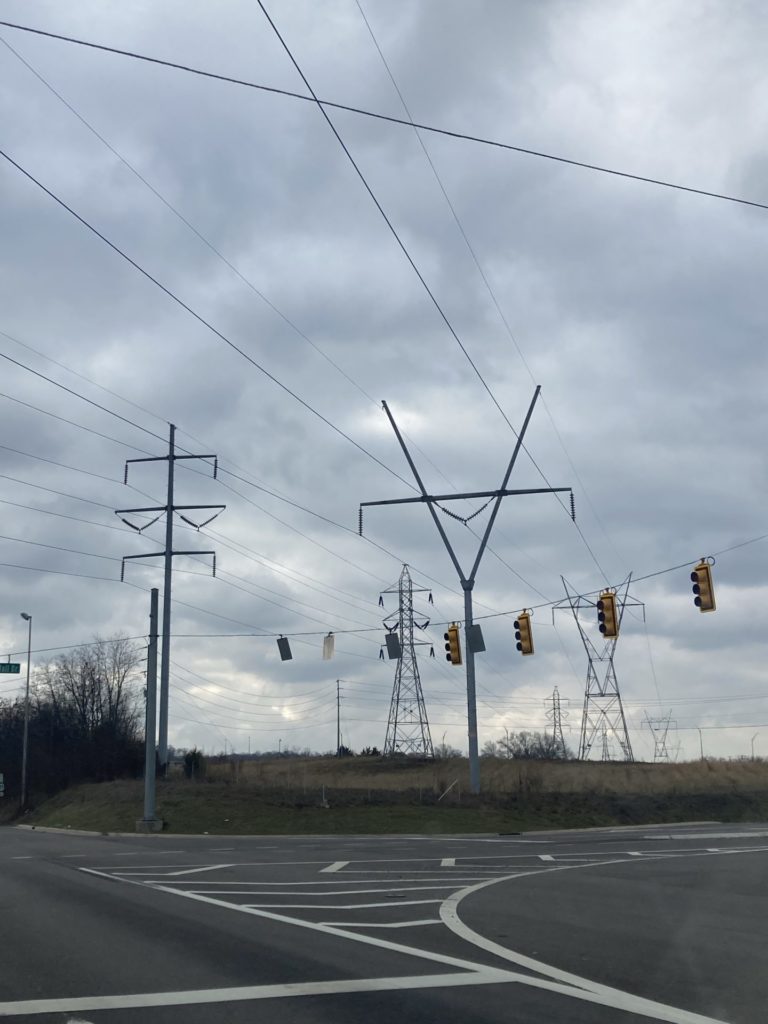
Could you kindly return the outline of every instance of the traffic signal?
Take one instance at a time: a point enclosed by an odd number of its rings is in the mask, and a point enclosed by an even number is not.
[[[600,631],[606,639],[618,637],[619,628],[619,621],[617,613],[615,595],[611,590],[606,590],[601,593],[596,605],[598,614],[598,621]]]
[[[448,631],[444,634],[446,655],[446,659],[455,665],[462,665],[462,659],[459,631],[459,627],[457,623],[453,623],[448,627]]]
[[[703,558],[691,573],[691,579],[693,583],[694,602],[701,612],[716,611],[716,605],[712,580],[711,565]]]
[[[531,617],[530,613],[526,611],[522,611],[518,616],[514,623],[516,644],[517,650],[523,655],[532,655],[534,652],[531,624]]]

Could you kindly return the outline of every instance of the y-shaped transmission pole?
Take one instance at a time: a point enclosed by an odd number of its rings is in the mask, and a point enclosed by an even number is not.
[[[421,493],[416,497],[365,502],[361,503],[359,528],[362,535],[362,508],[368,506],[392,505],[422,502],[426,504],[459,578],[464,594],[464,616],[466,659],[468,740],[471,793],[480,793],[480,782],[474,654],[485,649],[480,627],[473,624],[472,593],[477,572],[503,497],[513,495],[550,493],[573,490],[569,487],[555,488],[507,489],[507,484],[518,455],[540,391],[537,385],[499,490],[433,495],[428,494],[418,471],[386,402],[382,404]],[[464,573],[435,509],[436,503],[468,498],[486,498],[495,500],[471,570],[468,574]]]

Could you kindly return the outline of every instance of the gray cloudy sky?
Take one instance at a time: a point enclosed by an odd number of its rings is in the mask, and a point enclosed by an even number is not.
[[[160,546],[162,523],[137,537],[110,510],[163,497],[162,469],[138,466],[123,487],[123,459],[164,452],[161,441],[33,375],[41,372],[163,438],[172,420],[186,449],[212,451],[247,483],[223,474],[221,485],[179,469],[177,501],[227,502],[226,514],[198,536],[179,529],[178,545],[218,549],[219,578],[178,572],[175,583],[171,742],[214,750],[335,745],[335,679],[343,679],[343,736],[351,747],[383,743],[394,669],[377,658],[382,635],[378,593],[396,581],[403,561],[435,592],[434,622],[463,617],[463,605],[452,568],[423,506],[369,510],[364,540],[355,534],[359,501],[409,496],[408,487],[314,415],[109,249],[5,160],[0,163],[0,351],[29,368],[4,361],[0,407],[4,650],[25,648],[21,609],[34,614],[33,647],[52,649],[120,631],[136,637],[147,632],[148,588],[161,582],[160,565],[130,563],[121,586],[119,558]],[[574,487],[579,524],[596,558],[552,496],[507,498],[476,588],[476,613],[510,612],[563,597],[561,574],[583,592],[715,553],[766,532],[765,282],[768,212],[431,134],[423,140],[512,333],[505,326],[412,129],[333,110],[332,120],[508,418],[518,426],[537,382],[544,390],[525,440],[550,483]],[[472,490],[498,486],[515,439],[437,313],[315,105],[3,28],[0,49],[2,149],[295,394],[405,480],[410,475],[378,401],[384,397],[413,443],[428,488]],[[548,2],[360,0],[415,120],[768,204],[764,142],[768,126],[764,47],[768,11],[757,2]],[[627,617],[615,660],[638,758],[654,752],[643,715],[673,711],[683,756],[698,756],[700,726],[706,753],[732,756],[768,752],[764,540],[720,555],[716,564],[717,614],[696,612],[685,567],[632,586],[648,617]],[[256,4],[4,0],[1,18],[289,90],[306,89]],[[534,618],[536,657],[516,655],[510,615],[485,621],[487,653],[478,658],[480,740],[545,725],[544,701],[555,685],[570,702],[571,743],[577,744],[586,662],[572,618],[540,607]],[[402,107],[355,0],[270,0],[268,9],[317,95],[401,117]],[[442,661],[442,625],[430,630],[439,657],[421,661],[433,737],[466,749],[463,673]],[[293,662],[280,664],[273,638],[209,636],[250,632],[295,634]],[[511,486],[543,486],[530,460],[521,455]],[[322,634],[339,633],[334,661],[321,661]],[[475,540],[454,523],[450,533],[467,559]],[[337,527],[258,489],[261,485],[333,521]],[[7,679],[0,695],[16,694],[19,680]],[[204,572],[202,565],[178,559],[176,568]],[[231,266],[162,202],[176,209]]]

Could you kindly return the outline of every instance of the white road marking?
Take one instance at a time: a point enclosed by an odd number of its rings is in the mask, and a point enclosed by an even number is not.
[[[366,878],[356,879],[348,878],[346,871],[343,877],[332,881],[323,880],[303,881],[285,880],[281,881],[228,879],[218,880],[209,878],[205,880],[206,886],[225,886],[282,887],[329,886],[334,887],[351,884],[356,886],[379,885],[387,881],[400,888],[405,883],[419,883],[442,882],[446,876],[419,878]],[[166,874],[153,877],[139,876],[144,884],[151,886],[165,883],[176,875]],[[487,873],[462,874],[449,876],[454,884],[465,880],[474,881],[487,877]],[[132,879],[137,876],[133,872],[116,871],[110,876],[120,879]],[[197,887],[199,880],[180,880],[168,884]],[[492,877],[498,877],[500,871],[496,871]],[[417,888],[423,888],[427,886],[419,884]],[[447,885],[442,885],[438,888],[447,888]]]
[[[192,868],[188,868],[183,870],[176,870],[165,873],[164,877],[174,877],[230,868],[237,866],[233,864],[218,864],[214,865],[210,865]]]
[[[390,923],[370,922],[363,923],[349,921],[347,922],[320,922],[333,927],[374,928],[392,929],[418,927],[429,925],[442,925],[442,921],[438,918],[426,919]]]
[[[254,986],[229,988],[86,997],[71,997],[0,1003],[0,1016],[14,1016],[48,1014],[67,1011],[110,1010],[234,1002],[304,996],[332,995],[384,991],[398,991],[505,983],[514,980],[516,976],[508,972],[486,968],[455,974],[443,974]]]
[[[223,890],[203,888],[190,891],[208,895],[219,895],[280,896],[295,896],[336,897],[342,895],[374,894],[385,893],[418,892],[433,890],[448,890],[456,888],[455,883],[448,883],[440,885],[416,886],[411,887],[394,884],[383,888],[347,890],[302,891],[298,893],[292,890],[278,891],[271,890],[263,892],[239,889]],[[162,884],[152,885],[151,888],[163,890],[166,886]],[[186,895],[189,890],[179,890],[181,895]],[[238,885],[235,880],[230,885]]]
[[[500,882],[533,875],[538,872],[527,872],[496,879],[480,882],[448,897],[441,906],[439,915],[448,928],[465,940],[494,955],[527,969],[576,987],[569,989],[569,994],[578,999],[583,999],[671,1024],[726,1024],[723,1021],[629,994],[568,972],[508,949],[469,928],[458,916],[458,906],[463,899],[480,890]],[[624,858],[610,861],[564,865],[546,869],[547,872],[583,869],[608,865],[633,863]],[[751,851],[732,850],[718,852],[720,856],[735,855]],[[650,853],[641,863],[663,859]],[[706,853],[691,853],[687,856],[706,856]]]
[[[749,832],[693,833],[669,834],[659,834],[642,836],[647,840],[701,840],[703,841],[715,839],[739,839],[768,838],[768,831],[753,831]]]
[[[456,858],[446,857],[441,859],[441,867],[456,867]]]
[[[547,854],[539,855],[538,854],[538,858],[542,861],[548,862],[552,862],[555,860],[554,856]]]
[[[321,873],[330,873],[337,872],[347,866],[351,862],[347,861],[336,861],[325,867],[321,869]]]
[[[628,853],[628,856],[635,857],[640,857],[644,855],[641,852],[637,851],[632,851]]]
[[[708,847],[707,852],[713,853],[717,853],[720,852],[720,848],[709,848]]]
[[[13,856],[9,859],[35,859],[30,855],[18,855],[17,856]]]
[[[238,909],[242,906],[253,908],[278,909],[309,909],[322,911],[333,910],[352,910],[372,908],[395,907],[442,903],[441,899],[427,899],[423,900],[403,900],[341,905],[293,904],[228,904],[224,905]],[[181,895],[193,895],[188,892]]]
[[[726,1024],[724,1022],[633,996],[592,982],[515,953],[475,933],[460,921],[455,909],[462,898],[468,894],[502,879],[483,881],[446,899],[440,909],[441,919],[453,930],[482,948],[491,948],[493,953],[509,960],[519,960],[525,966],[551,978],[565,976],[568,984],[513,972],[492,971],[480,965],[461,959],[320,923],[303,920],[255,907],[233,904],[201,894],[160,886],[154,889],[192,900],[338,937],[474,972],[476,977],[487,977],[492,974],[495,979],[523,984],[596,1004],[613,1007],[674,1024]],[[284,986],[263,986],[258,991],[276,990],[285,995],[316,994],[327,991],[374,991],[370,988],[328,989],[311,987],[353,983],[326,982]],[[564,865],[532,872],[522,872],[507,878],[596,866],[597,864]],[[447,984],[452,975],[440,975],[434,980],[429,976],[430,988]],[[98,997],[102,999],[139,999],[148,997]],[[210,992],[209,1002],[224,1001]],[[630,863],[624,857],[607,863]],[[21,1004],[0,1004],[0,1016],[5,1010],[5,1005],[16,1006]],[[395,985],[391,979],[383,988],[394,989]],[[95,875],[101,874],[93,869],[80,869]],[[102,877],[114,879],[114,875],[102,874]],[[99,1008],[107,1007],[100,1001]],[[117,1003],[122,1006],[135,1004]]]

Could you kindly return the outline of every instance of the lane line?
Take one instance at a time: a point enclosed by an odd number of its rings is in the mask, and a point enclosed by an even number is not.
[[[321,873],[333,873],[339,871],[348,865],[351,861],[336,861],[325,867],[321,869]]]
[[[326,886],[333,887],[351,884],[357,886],[380,885],[388,881],[388,877],[356,879],[348,878],[346,871],[343,877],[333,881],[320,880],[304,881],[285,880],[281,881],[229,879],[225,880],[205,879],[206,886],[246,886],[281,887]],[[171,874],[150,876],[136,876],[134,872],[115,872],[110,876],[120,879],[132,879],[137,877],[145,884],[149,886],[166,883],[181,886],[198,886],[199,880],[177,880],[170,882]],[[422,878],[398,878],[390,881],[402,888],[403,883],[418,883],[443,882],[446,876]],[[450,874],[451,882],[474,881],[489,877],[487,872]],[[491,877],[498,877],[500,872],[496,871]],[[423,888],[427,886],[419,884],[416,888]],[[437,887],[446,889],[447,885],[441,885]],[[365,892],[363,888],[354,891]]]
[[[593,997],[591,1001],[670,1024],[725,1024],[727,1022],[630,994],[577,975],[511,950],[476,932],[463,922],[458,914],[458,906],[466,897],[494,884],[536,874],[531,871],[502,878],[480,882],[448,897],[440,907],[440,916],[446,926],[462,939],[494,955],[524,968],[574,987],[570,991],[574,998],[583,998],[588,994]],[[598,863],[564,865],[546,869],[547,873],[613,865],[639,863],[648,864],[665,858],[650,854],[639,861],[630,861],[624,858]],[[721,857],[755,851],[729,850],[713,854]],[[697,852],[687,855],[693,857],[713,855]]]
[[[427,926],[425,925],[442,925],[442,921],[438,918],[389,923],[369,922],[364,923],[356,922],[320,922],[333,927],[374,928],[394,929]]]
[[[441,974],[252,986],[228,988],[85,997],[69,997],[0,1003],[0,1016],[21,1016],[83,1011],[113,1010],[235,1002],[303,996],[334,995],[386,991],[398,991],[506,983],[516,977],[505,971],[484,968],[478,971],[453,974]]]
[[[628,856],[635,857],[640,857],[644,855],[641,852],[637,851],[633,851],[628,853]]]
[[[553,862],[555,859],[555,857],[549,854],[542,854],[537,857],[542,861],[549,862]]]
[[[217,870],[227,869],[238,866],[231,864],[217,864],[215,865],[204,866],[180,870],[176,870],[165,873],[164,877],[176,877]]]
[[[191,892],[208,895],[222,895],[277,896],[293,896],[336,897],[342,895],[376,894],[385,893],[418,892],[434,890],[455,890],[456,886],[453,882],[441,885],[416,886],[412,887],[393,885],[389,887],[381,888],[349,890],[302,891],[298,893],[293,891],[276,891],[272,890],[263,892],[243,889],[220,890],[212,889],[179,890],[180,894],[185,895]],[[149,886],[155,890],[163,890],[167,887],[161,884]],[[232,886],[239,884],[235,881],[230,883]]]
[[[456,858],[446,857],[441,859],[441,867],[456,867]]]
[[[587,1002],[614,1007],[675,1024],[726,1024],[721,1021],[681,1011],[593,983],[526,957],[521,957],[524,966],[548,977],[534,977],[513,972],[495,972],[503,980],[514,981],[532,987],[558,993]],[[488,968],[470,961],[413,947],[338,927],[291,917],[268,910],[229,903],[204,895],[156,885],[153,891],[161,891],[228,910],[263,918],[381,948],[426,960],[477,972],[488,972]],[[463,925],[454,910],[462,897],[495,882],[487,880],[445,899],[440,908],[441,919],[455,932],[457,926],[466,931],[470,942],[482,948],[489,942],[493,953],[507,960],[521,956],[484,938]],[[597,864],[564,865],[533,872],[522,872],[508,877],[515,878],[549,872],[601,866]],[[136,885],[143,884],[90,869],[79,869],[104,878]],[[556,976],[569,978],[566,984],[550,979]],[[622,857],[614,863],[632,863]],[[452,905],[455,921],[447,911]],[[656,858],[649,857],[641,863],[648,863]]]
[[[441,903],[441,899],[426,899],[424,900],[402,900],[342,905],[294,904],[235,904],[227,903],[223,905],[238,909],[242,906],[253,908],[280,909],[309,909],[321,911],[336,910],[352,910],[372,908],[387,908]]]

